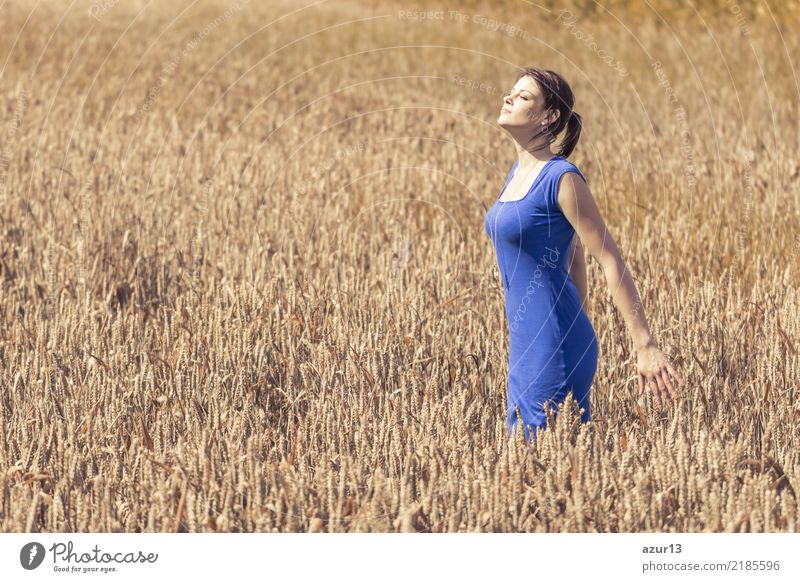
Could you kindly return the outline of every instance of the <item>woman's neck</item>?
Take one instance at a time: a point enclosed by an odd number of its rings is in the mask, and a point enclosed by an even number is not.
[[[517,146],[518,156],[518,168],[524,169],[531,169],[553,158],[554,155],[550,148],[549,144],[545,144],[527,148],[524,148],[518,144]]]

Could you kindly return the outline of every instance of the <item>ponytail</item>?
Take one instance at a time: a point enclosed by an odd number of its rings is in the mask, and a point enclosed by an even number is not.
[[[560,148],[560,155],[564,157],[569,157],[577,144],[581,134],[582,124],[581,116],[574,111],[572,111],[566,126],[564,138]]]

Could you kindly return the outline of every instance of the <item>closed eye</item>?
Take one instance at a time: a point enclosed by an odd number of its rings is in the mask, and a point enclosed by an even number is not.
[[[509,97],[514,91],[514,89],[511,89],[504,94],[504,98],[507,97]],[[530,100],[530,98],[525,97],[521,95],[520,96],[521,98],[527,101],[528,100]]]

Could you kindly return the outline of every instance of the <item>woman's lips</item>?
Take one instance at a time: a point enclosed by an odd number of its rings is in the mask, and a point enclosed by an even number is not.
[[[504,107],[501,111],[501,113],[511,113],[511,111],[505,108]]]

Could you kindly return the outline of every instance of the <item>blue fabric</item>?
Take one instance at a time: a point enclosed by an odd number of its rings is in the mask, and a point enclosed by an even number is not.
[[[530,442],[529,430],[534,439],[536,427],[546,428],[545,403],[554,411],[571,389],[582,410],[581,419],[583,423],[590,421],[589,392],[597,366],[598,347],[594,329],[581,304],[577,289],[568,271],[568,253],[575,231],[557,204],[558,184],[564,173],[574,172],[585,179],[577,167],[561,155],[548,160],[523,199],[504,202],[499,200],[517,168],[518,161],[511,167],[498,199],[484,217],[484,227],[493,244],[504,290],[505,306],[509,337],[507,426],[513,432],[517,424],[517,406],[522,420],[525,439]]]

